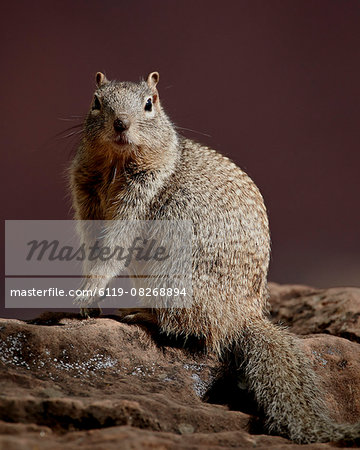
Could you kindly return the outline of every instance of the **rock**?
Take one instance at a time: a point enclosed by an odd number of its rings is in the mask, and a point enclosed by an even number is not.
[[[336,336],[340,336],[355,342],[360,343],[360,288],[347,288],[339,287],[327,289],[316,289],[304,286],[290,285],[279,285],[274,283],[270,283],[270,300],[272,316],[274,320],[290,327],[293,332],[297,334],[326,333]]]
[[[96,449],[135,449],[158,448],[168,449],[243,448],[255,447],[260,449],[301,447],[281,437],[268,435],[251,419],[257,407],[246,394],[235,394],[231,379],[219,382],[219,363],[214,359],[201,353],[200,349],[192,351],[181,348],[181,343],[162,341],[155,331],[121,323],[114,317],[81,320],[74,314],[49,313],[31,323],[10,319],[0,319],[0,448],[13,449],[91,448]],[[351,423],[360,420],[360,347],[359,342],[360,288],[317,290],[302,286],[282,286],[271,284],[271,300],[274,321],[284,323],[301,336],[299,342],[312,360],[315,369],[323,381],[328,405],[335,420]],[[313,449],[334,448],[329,444],[314,444],[306,447]]]
[[[301,343],[304,350],[313,361],[315,370],[320,377],[323,383],[324,389],[327,395],[326,400],[328,404],[330,414],[334,420],[343,423],[354,423],[360,421],[360,345],[341,338],[327,335],[316,335],[303,338]]]

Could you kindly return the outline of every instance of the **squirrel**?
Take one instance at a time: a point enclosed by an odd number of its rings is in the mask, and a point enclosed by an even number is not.
[[[285,436],[298,443],[323,442],[360,437],[360,424],[350,425],[334,423],[328,416],[321,388],[310,361],[301,349],[295,336],[269,320],[267,316],[267,276],[270,253],[270,242],[268,218],[262,195],[250,177],[229,159],[210,148],[180,135],[162,107],[157,88],[159,73],[154,71],[139,83],[110,81],[99,71],[96,75],[97,88],[83,127],[81,142],[70,168],[70,184],[76,220],[107,220],[115,223],[119,220],[191,220],[196,238],[192,254],[192,307],[180,309],[157,308],[125,312],[122,319],[126,322],[135,323],[147,320],[157,325],[161,331],[169,335],[186,337],[194,336],[205,343],[207,351],[215,353],[221,359],[230,354],[244,373],[249,387],[264,415],[267,431]],[[101,262],[103,277],[89,276],[86,281],[86,289],[104,288],[121,270],[114,263]],[[100,301],[98,297],[79,297],[74,302],[82,308],[92,307]],[[109,230],[108,239],[114,244],[114,230]],[[89,239],[85,230],[79,230],[84,240]]]

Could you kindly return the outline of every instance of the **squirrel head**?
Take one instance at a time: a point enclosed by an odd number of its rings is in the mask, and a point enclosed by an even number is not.
[[[159,95],[156,87],[159,81],[159,72],[151,72],[146,79],[138,83],[109,81],[103,73],[98,72],[95,78],[97,86],[93,99],[92,104],[85,123],[85,140],[90,141],[95,145],[110,146],[118,151],[131,147],[154,147],[166,144],[170,136],[174,134],[174,128],[160,105]]]

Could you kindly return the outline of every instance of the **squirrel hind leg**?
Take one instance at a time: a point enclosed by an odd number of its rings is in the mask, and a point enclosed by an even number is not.
[[[123,309],[119,309],[116,314],[117,318],[122,322],[130,324],[154,325],[158,325],[158,321],[156,316],[152,309],[148,308],[125,308]]]
[[[360,447],[360,422],[353,424],[333,424],[332,440],[340,442],[341,441],[358,446]]]

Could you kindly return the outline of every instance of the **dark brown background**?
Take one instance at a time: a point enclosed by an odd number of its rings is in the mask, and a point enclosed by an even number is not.
[[[229,156],[250,174],[262,190],[269,211],[273,246],[270,279],[284,283],[304,283],[317,286],[360,285],[359,131],[360,95],[360,2],[356,0],[326,0],[170,1],[79,0],[70,2],[20,1],[7,3],[2,9],[1,46],[1,129],[3,198],[1,210],[4,219],[65,219],[73,217],[63,174],[77,137],[65,138],[56,134],[79,121],[72,116],[84,115],[91,101],[96,71],[103,70],[111,79],[136,80],[153,70],[161,71],[160,96],[167,111],[177,125],[206,133],[209,137],[185,131],[185,135],[204,142]],[[20,315],[19,311],[7,310],[4,315]]]

